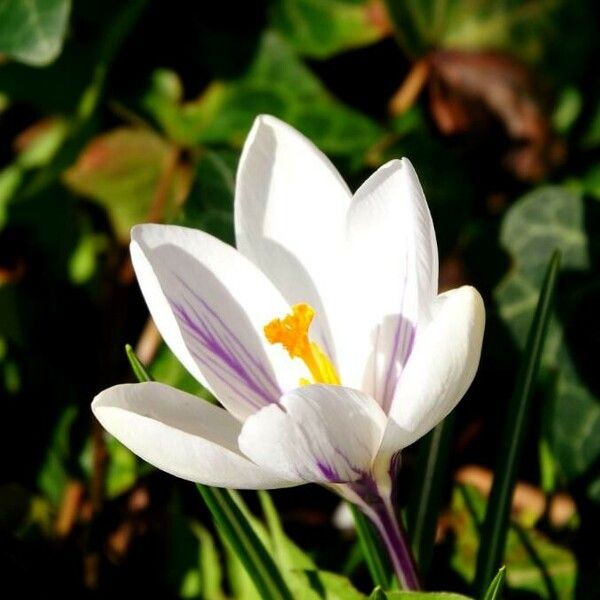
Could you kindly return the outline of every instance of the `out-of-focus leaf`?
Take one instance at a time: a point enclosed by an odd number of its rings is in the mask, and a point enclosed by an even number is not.
[[[77,406],[68,406],[63,411],[55,426],[49,446],[43,463],[38,473],[37,484],[44,494],[54,505],[58,505],[62,497],[65,486],[70,478],[71,471],[70,464],[73,460],[71,438],[72,428],[78,413]]]
[[[65,34],[71,6],[71,0],[0,0],[0,53],[4,53],[26,64],[36,66],[43,66],[54,60],[60,52]]]
[[[295,569],[308,570],[315,570],[316,566],[312,559],[287,537],[285,533],[275,506],[269,494],[265,491],[260,491],[259,496],[269,535],[273,556],[283,570],[288,571]]]
[[[218,531],[223,540],[227,542],[240,560],[262,598],[276,600],[293,598],[282,574],[263,544],[246,515],[247,510],[236,501],[235,494],[228,490],[197,484],[198,489],[211,513]]]
[[[593,196],[596,200],[600,200],[600,164],[595,164],[588,169],[581,178],[581,179],[578,183],[581,187],[583,192]]]
[[[138,461],[135,455],[115,438],[109,434],[105,434],[105,445],[107,453],[107,466],[105,476],[105,492],[107,498],[112,499],[117,497],[131,489],[136,483],[138,476]],[[91,478],[93,471],[93,450],[91,442],[89,439],[79,458],[80,467],[87,476]]]
[[[173,354],[169,348],[163,343],[159,348],[149,370],[153,379],[189,393],[198,395],[208,400],[214,401],[213,396],[200,384],[195,379],[182,365]]]
[[[135,224],[159,219],[174,209],[174,205],[183,193],[181,187],[187,183],[177,166],[178,149],[148,129],[123,127],[101,135],[90,142],[80,155],[76,163],[64,173],[64,181],[73,190],[100,203],[107,211],[119,238],[128,240],[130,228]]]
[[[181,144],[230,144],[236,147],[241,146],[256,116],[262,113],[269,113],[281,118],[301,131],[326,153],[358,162],[369,148],[384,134],[380,127],[362,113],[347,107],[332,97],[283,39],[274,32],[267,32],[263,38],[255,59],[243,77],[227,82],[212,84],[200,98],[190,103],[177,104],[181,97],[178,85],[172,78],[157,86],[156,82],[145,103],[152,116],[164,126],[169,135]]]
[[[59,118],[53,118],[40,121],[24,131],[14,140],[13,147],[17,154],[13,162],[0,171],[0,228],[2,227],[6,218],[6,212],[10,201],[16,194],[29,171],[47,165],[56,155],[67,136],[69,131],[67,121]]]
[[[556,247],[561,251],[563,270],[584,273],[590,266],[588,251],[589,242],[584,227],[584,200],[580,195],[563,188],[548,186],[529,193],[517,202],[508,212],[502,225],[501,242],[511,256],[513,263],[512,268],[494,291],[500,315],[508,327],[519,348],[524,348],[526,331],[535,307],[547,257]],[[585,472],[600,456],[600,403],[579,376],[565,342],[564,329],[555,318],[550,325],[541,366],[552,377],[553,385],[548,386],[544,418],[552,450],[563,476],[573,478]],[[568,303],[573,298],[572,312],[577,310],[577,298],[586,288],[570,287],[559,292],[561,303]]]
[[[572,598],[577,574],[577,564],[574,556],[570,551],[551,542],[541,534],[534,530],[528,530],[518,527],[511,527],[508,534],[505,556],[507,579],[507,585],[511,588],[536,594],[541,598],[556,598],[566,600]],[[450,518],[450,525],[456,541],[451,563],[455,571],[468,581],[473,579],[475,572],[475,565],[480,536],[480,528],[484,517],[486,506],[484,496],[474,488],[460,485],[453,490]]]
[[[96,271],[98,255],[108,247],[108,240],[106,236],[96,234],[88,231],[83,233],[69,260],[69,267],[68,265],[70,280],[76,285],[81,285],[88,282],[92,277]]]
[[[583,104],[583,99],[579,90],[575,87],[569,86],[562,91],[552,116],[552,120],[555,130],[561,134],[565,134],[569,132],[579,116],[581,112]]]
[[[230,244],[234,245],[233,205],[235,182],[235,173],[239,157],[237,152],[224,149],[218,150],[205,149],[197,163],[194,181],[187,200],[181,209],[175,222],[190,227],[198,228],[215,236]]]
[[[377,0],[277,0],[272,7],[272,22],[274,26],[296,50],[305,55],[317,58],[325,58],[342,51],[370,44],[389,34],[391,29],[383,3]]]
[[[407,0],[403,2],[387,0],[388,9],[395,25],[399,41],[409,53],[418,56],[433,48],[472,50],[492,49],[510,51],[530,60],[539,59],[544,48],[540,40],[546,32],[548,21],[557,7],[558,2],[546,2],[542,0],[510,0],[506,2],[489,2],[485,0],[449,0],[445,3],[434,0]]]
[[[252,581],[241,560],[228,544],[225,544],[225,548],[227,568],[227,577],[229,585],[231,588],[233,597],[240,600],[263,600]]]
[[[470,598],[460,594],[449,592],[435,592],[413,591],[389,591],[385,592],[379,588],[374,591],[369,600],[473,600]]]
[[[184,101],[182,84],[177,74],[172,71],[164,69],[159,69],[153,73],[150,86],[142,101],[142,105],[154,118],[163,129],[169,138],[183,145],[192,146],[196,144],[204,131],[221,108],[225,95],[225,85],[221,82],[216,82],[208,86],[198,98],[190,101]]]
[[[600,146],[600,101],[596,107],[582,141],[585,148],[595,148]]]
[[[49,535],[52,529],[54,513],[52,506],[47,500],[38,496],[34,496],[19,483],[2,483],[0,487],[0,530],[20,537],[25,536],[33,529],[41,530],[45,535]]]
[[[14,143],[15,150],[18,152],[16,162],[24,168],[29,169],[46,165],[53,158],[65,139],[68,133],[68,123],[65,119],[59,118],[49,118],[35,123],[35,124],[19,134]]]
[[[357,591],[346,577],[330,572],[318,570],[312,559],[287,537],[283,529],[279,516],[268,492],[259,492],[262,507],[267,524],[273,556],[280,567],[294,597],[310,600],[317,600],[324,598],[331,600],[359,600],[364,599],[364,595]]]
[[[114,498],[118,496],[132,488],[136,482],[137,476],[137,457],[117,440],[111,436],[107,436],[106,442],[106,446],[108,454],[108,465],[106,473],[106,486],[105,491],[108,498]]]
[[[225,596],[222,590],[222,571],[220,557],[213,537],[207,529],[198,523],[192,522],[191,526],[194,534],[197,538],[199,542],[199,565],[200,593],[196,595],[206,600],[223,600]]]

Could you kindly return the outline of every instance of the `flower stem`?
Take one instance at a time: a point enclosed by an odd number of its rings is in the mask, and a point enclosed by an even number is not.
[[[406,535],[391,506],[380,497],[380,501],[369,505],[366,513],[375,525],[385,545],[402,589],[409,590],[420,590],[420,583],[415,564]]]
[[[397,577],[402,588],[406,590],[419,590],[421,587],[415,563],[406,534],[393,508],[393,499],[395,495],[390,479],[383,487],[384,492],[370,473],[364,477],[346,486],[345,497],[356,504],[375,526],[385,546]],[[393,464],[390,468],[392,472],[395,468]],[[388,488],[392,488],[390,492]]]

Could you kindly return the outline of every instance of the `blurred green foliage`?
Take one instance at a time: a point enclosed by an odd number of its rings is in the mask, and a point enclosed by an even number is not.
[[[256,598],[254,585],[232,550],[221,541],[193,488],[155,471],[101,431],[88,410],[92,396],[105,387],[132,379],[122,347],[131,342],[156,379],[207,397],[154,333],[134,279],[127,251],[129,227],[138,222],[159,221],[195,226],[233,243],[232,209],[236,166],[243,141],[257,113],[274,113],[303,132],[331,157],[353,188],[391,157],[409,156],[419,174],[433,214],[440,248],[442,288],[473,282],[487,299],[488,323],[480,374],[456,414],[446,469],[435,476],[438,532],[426,586],[469,594],[487,491],[457,483],[453,474],[466,465],[479,465],[490,474],[499,444],[498,437],[548,260],[555,248],[562,251],[562,268],[519,478],[537,490],[526,507],[515,506],[506,551],[506,597],[594,598],[599,585],[597,532],[600,526],[600,380],[598,366],[600,279],[600,87],[597,75],[599,9],[593,0],[387,0],[268,0],[245,3],[222,2],[82,0],[0,0],[0,400],[4,426],[0,444],[0,592],[18,588],[24,596],[123,597],[131,593],[173,598]],[[256,515],[249,519],[299,598],[365,598],[373,587],[364,561],[355,560],[356,539],[330,525],[336,499],[317,488],[244,497]],[[412,447],[403,459],[401,503],[422,483]],[[380,591],[371,597],[405,598],[405,593]]]

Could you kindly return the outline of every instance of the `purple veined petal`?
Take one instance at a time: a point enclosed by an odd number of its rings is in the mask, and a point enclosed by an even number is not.
[[[240,448],[253,462],[278,474],[285,479],[287,474],[293,479],[298,478],[306,482],[334,484],[357,480],[370,470],[385,427],[386,417],[377,403],[369,396],[359,391],[340,386],[322,385],[308,385],[289,392],[282,397],[279,405],[271,405],[260,410],[245,421],[239,440]]]
[[[438,295],[432,307],[432,320],[419,334],[407,365],[398,384],[389,416],[389,421],[380,454],[384,457],[402,449],[424,435],[445,417],[456,405],[466,392],[474,378],[480,358],[485,322],[485,307],[478,291],[468,285]]]
[[[266,405],[277,402],[284,392],[297,386],[299,379],[307,375],[299,361],[291,361],[283,349],[269,345],[264,337],[263,326],[274,317],[286,313],[290,308],[279,293],[259,270],[233,248],[200,231],[174,226],[145,225],[133,229],[131,250],[132,258],[140,286],[152,315],[164,339],[184,365],[195,377],[209,388],[228,410],[241,420]]]
[[[355,384],[373,395],[387,413],[390,408],[396,385],[408,361],[414,345],[416,329],[428,321],[430,306],[437,292],[438,262],[436,239],[430,214],[420,184],[412,166],[407,159],[390,161],[373,174],[356,192],[347,218],[347,271],[354,280],[353,293],[347,295],[352,303],[353,325],[353,339],[347,339],[343,346],[346,350],[340,361],[341,378],[346,383],[357,371],[363,378]]]

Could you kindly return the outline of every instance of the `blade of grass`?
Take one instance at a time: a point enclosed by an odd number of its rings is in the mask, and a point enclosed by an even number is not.
[[[506,574],[506,567],[502,566],[490,584],[483,599],[484,600],[500,600],[501,595],[504,585]]]
[[[229,490],[197,484],[198,489],[210,511],[220,535],[229,543],[252,579],[261,597],[268,600],[292,600],[292,595],[275,563],[234,500]]]
[[[212,516],[219,534],[229,544],[244,566],[262,598],[268,600],[293,600],[291,593],[278,568],[235,500],[230,490],[196,484],[197,488],[204,500]],[[126,354],[133,371],[139,382],[153,381],[150,375],[130,345],[126,345]],[[237,502],[242,502],[240,497]]]
[[[511,502],[528,421],[529,413],[548,325],[550,320],[553,296],[560,265],[560,253],[556,251],[549,262],[528,336],[522,363],[516,381],[515,390],[508,407],[508,414],[491,492],[482,531],[479,548],[474,588],[478,597],[483,596],[488,585],[502,561],[506,540]]]
[[[125,351],[131,367],[134,374],[140,383],[152,381],[152,378],[143,364],[139,359],[135,353],[131,345],[127,344],[125,346]]]
[[[452,413],[427,435],[420,446],[417,458],[417,464],[415,472],[419,475],[419,480],[413,485],[407,512],[407,526],[413,552],[422,576],[426,577],[432,558],[438,516],[442,499],[442,492],[444,484],[448,476],[448,466],[453,429],[454,418]]]
[[[387,557],[376,532],[366,516],[355,506],[350,504],[360,545],[370,574],[374,584],[388,590],[391,578],[389,570]]]

